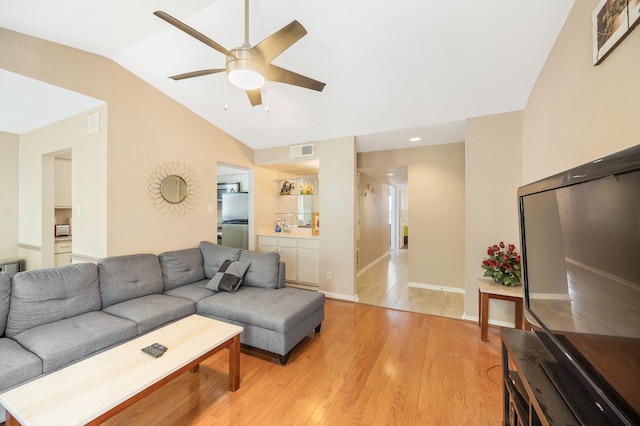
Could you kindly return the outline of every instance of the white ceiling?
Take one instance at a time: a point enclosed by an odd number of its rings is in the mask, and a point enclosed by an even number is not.
[[[262,100],[270,107],[251,107],[243,91],[228,84],[225,112],[225,80],[222,73],[175,82],[166,76],[207,68],[224,68],[225,57],[153,15],[154,10],[164,10],[229,49],[240,46],[243,40],[243,0],[53,0],[1,0],[0,5],[0,26],[109,57],[255,150],[345,136],[357,136],[359,152],[463,141],[465,118],[523,109],[539,72],[575,0],[401,0],[397,2],[376,0],[271,0],[267,2],[251,0],[250,41],[254,45],[296,18],[309,33],[272,62],[277,65],[327,83],[323,93],[271,82]],[[25,107],[14,100],[26,96],[19,91],[22,86],[11,73],[0,72],[0,130],[6,130],[13,120],[17,134],[39,126],[48,108],[33,108],[32,101]],[[49,89],[43,91],[44,99],[56,98],[55,109],[62,113],[61,99],[70,99],[69,109],[75,114],[83,102],[97,102]],[[408,143],[410,136],[422,136],[420,143]],[[8,119],[7,111],[17,112],[22,117]],[[33,125],[20,120],[33,115]],[[37,99],[32,91],[28,99]],[[55,105],[46,100],[41,105]]]

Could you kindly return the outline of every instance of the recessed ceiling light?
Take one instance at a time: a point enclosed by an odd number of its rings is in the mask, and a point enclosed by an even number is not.
[[[393,176],[396,174],[392,173],[387,173],[386,176]]]
[[[413,137],[408,140],[411,142],[416,142],[421,141],[422,138],[420,137]]]

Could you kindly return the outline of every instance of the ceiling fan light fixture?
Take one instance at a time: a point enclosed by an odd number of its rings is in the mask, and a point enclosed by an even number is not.
[[[229,72],[228,75],[229,81],[234,85],[244,90],[255,90],[263,87],[266,81],[263,75],[256,71],[249,69],[236,69]]]
[[[265,84],[266,80],[264,76],[263,68],[259,63],[255,61],[250,52],[244,48],[232,49],[232,51],[236,57],[227,57],[226,68],[229,80],[232,84],[244,90],[254,90],[259,89]]]

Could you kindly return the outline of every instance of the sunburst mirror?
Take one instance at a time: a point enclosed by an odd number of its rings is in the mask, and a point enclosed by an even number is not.
[[[153,205],[164,213],[173,216],[181,216],[189,212],[196,206],[199,195],[199,190],[197,177],[194,171],[183,163],[179,162],[169,162],[160,166],[154,171],[149,179],[148,186],[148,195]]]

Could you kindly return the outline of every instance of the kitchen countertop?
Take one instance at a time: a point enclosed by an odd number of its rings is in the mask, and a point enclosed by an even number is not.
[[[290,238],[300,238],[315,239],[319,239],[320,235],[313,235],[309,232],[276,232],[274,231],[260,232],[256,235],[261,236]]]
[[[61,242],[72,241],[72,236],[59,236],[61,237],[56,237],[54,238],[55,242]]]

